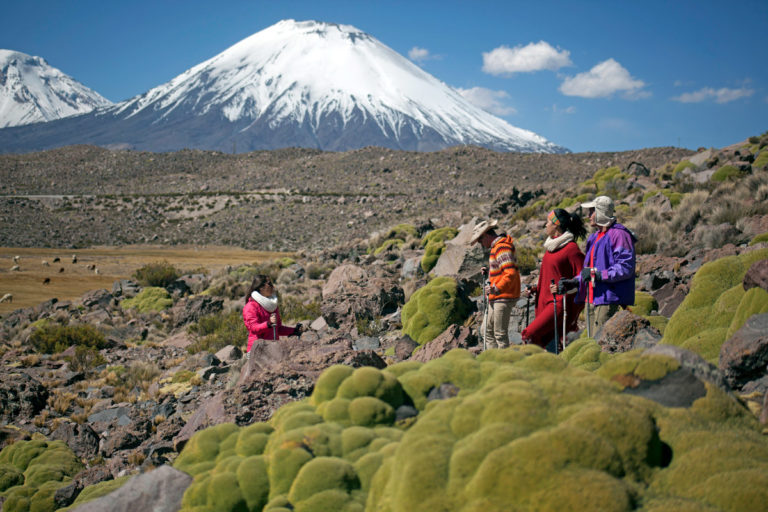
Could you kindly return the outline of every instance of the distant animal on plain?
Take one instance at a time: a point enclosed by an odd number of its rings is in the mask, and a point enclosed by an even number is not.
[[[61,273],[62,273],[66,270],[62,267],[61,267],[58,272]]]
[[[20,271],[20,267],[19,265],[15,265],[11,267],[10,271],[14,272],[15,271]]]
[[[12,257],[14,258],[13,259],[14,263],[18,263],[20,260],[20,256],[16,255]]]
[[[50,278],[45,278],[42,282],[43,285],[47,285],[50,284],[51,280]]]
[[[100,273],[98,268],[94,268],[94,272],[96,275],[100,275],[98,274]]]
[[[42,260],[42,265],[48,267],[46,266],[50,266],[48,261],[46,260]]]
[[[7,302],[12,303],[13,297],[14,296],[10,293],[7,293],[0,298],[0,303],[2,303]]]
[[[72,256],[72,262],[73,264],[77,263],[77,257],[74,253]]]
[[[95,264],[91,264],[87,266],[87,269],[90,270],[95,270],[96,268]]]
[[[59,262],[60,262],[60,258],[59,257],[56,257],[52,260],[54,263]]]

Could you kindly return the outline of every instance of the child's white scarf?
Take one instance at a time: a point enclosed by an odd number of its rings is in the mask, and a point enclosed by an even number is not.
[[[257,291],[252,291],[251,297],[261,305],[266,311],[270,313],[274,312],[277,308],[278,304],[278,300],[277,296],[265,297]]]

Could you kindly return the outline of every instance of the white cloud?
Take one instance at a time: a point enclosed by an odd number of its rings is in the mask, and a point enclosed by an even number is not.
[[[517,110],[513,107],[504,104],[504,101],[508,99],[509,95],[504,91],[494,91],[486,88],[478,87],[474,87],[469,89],[464,89],[458,88],[457,91],[466,99],[471,103],[480,108],[496,115],[509,115],[516,114]]]
[[[520,45],[513,48],[502,46],[488,52],[483,52],[483,71],[493,75],[511,74],[518,72],[533,72],[543,70],[555,71],[562,67],[572,65],[569,51],[556,49],[543,40],[537,43],[530,43],[525,46]]]
[[[609,97],[618,92],[622,92],[624,97],[628,99],[637,99],[650,96],[649,92],[641,90],[646,85],[643,81],[633,78],[628,71],[619,63],[611,58],[596,65],[590,70],[565,79],[559,89],[564,95],[591,98]]]
[[[428,49],[418,47],[414,46],[408,53],[409,58],[414,61],[418,62],[422,62],[426,60],[433,59],[435,58]]]
[[[697,103],[712,100],[721,104],[726,103],[751,96],[755,90],[744,87],[738,89],[724,88],[717,89],[706,87],[696,91],[684,93],[670,99],[684,103]]]

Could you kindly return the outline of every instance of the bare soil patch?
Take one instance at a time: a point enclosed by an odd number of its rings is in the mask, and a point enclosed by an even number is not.
[[[91,290],[103,288],[110,289],[115,280],[128,278],[139,268],[148,263],[167,261],[184,273],[200,269],[213,273],[226,267],[247,263],[257,263],[290,254],[282,253],[247,250],[236,247],[222,247],[214,246],[198,247],[143,245],[114,247],[97,247],[85,249],[19,248],[0,247],[0,297],[8,293],[13,294],[13,302],[0,303],[0,315],[17,309],[33,306],[50,299],[72,300]],[[20,266],[18,271],[9,270],[15,265]],[[77,257],[77,263],[72,262],[72,255]],[[14,256],[19,256],[18,264],[14,262]],[[50,279],[49,284],[42,284],[45,279]],[[53,262],[58,257],[61,261]]]

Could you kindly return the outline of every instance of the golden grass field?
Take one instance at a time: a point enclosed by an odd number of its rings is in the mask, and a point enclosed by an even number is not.
[[[0,303],[0,314],[5,314],[16,309],[30,307],[52,298],[72,301],[88,291],[103,288],[111,290],[114,280],[128,278],[139,268],[148,263],[167,261],[183,272],[203,268],[211,274],[229,265],[234,266],[245,263],[258,263],[290,254],[246,250],[234,247],[199,247],[136,245],[135,246],[99,247],[84,249],[16,248],[0,247],[0,298],[10,292],[13,296],[13,302]],[[10,271],[14,265],[19,265],[19,271]],[[94,265],[99,271],[89,270],[89,265]],[[77,256],[77,263],[72,263],[72,255]],[[14,263],[14,256],[19,256],[19,263]],[[42,284],[46,278],[51,279],[49,284]],[[43,261],[48,262],[49,266],[44,266]],[[61,260],[54,263],[56,256]]]

